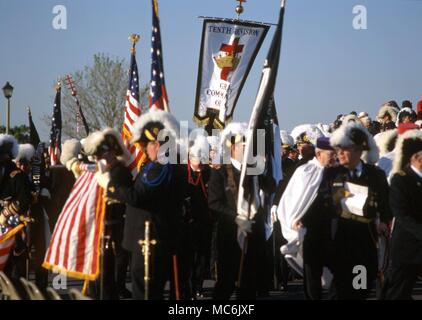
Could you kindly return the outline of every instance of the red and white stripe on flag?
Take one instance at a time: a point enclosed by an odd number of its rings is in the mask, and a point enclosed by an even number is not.
[[[0,270],[1,272],[4,268],[7,262],[9,256],[10,250],[14,248],[13,247],[15,242],[15,235],[21,231],[25,226],[27,224],[23,223],[20,223],[20,224],[12,228],[7,228],[5,232],[3,233],[0,232]]]
[[[13,248],[15,240],[15,237],[12,237],[0,243],[0,271],[3,271],[8,259],[10,251]]]
[[[48,149],[49,154],[50,158],[50,165],[52,166],[60,164],[60,149],[57,147],[56,146],[52,147],[50,146]]]
[[[100,260],[100,246],[103,226],[105,207],[105,202],[103,196],[103,189],[98,185],[94,176],[96,173],[89,171],[84,171],[73,187],[60,215],[50,242],[44,261],[43,266],[51,271],[65,274],[70,277],[87,280],[94,280],[98,277],[100,269],[99,258]]]
[[[133,127],[135,122],[139,118],[141,113],[139,103],[132,95],[129,89],[126,96],[125,113],[124,123],[122,133],[122,138],[125,145],[127,149],[130,153],[132,157],[129,167],[131,170],[133,177],[137,174],[140,166],[145,159],[145,155],[140,148],[130,142],[132,138]]]

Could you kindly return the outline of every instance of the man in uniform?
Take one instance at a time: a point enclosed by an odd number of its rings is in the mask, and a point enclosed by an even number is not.
[[[183,208],[181,237],[182,242],[179,250],[180,260],[183,270],[181,270],[181,277],[182,297],[185,299],[193,299],[202,297],[202,287],[204,278],[209,272],[212,228],[213,222],[208,207],[208,184],[210,175],[209,156],[209,144],[206,137],[202,135],[198,135],[194,140],[192,145],[189,149],[189,160],[187,165],[183,166],[183,182],[180,186],[183,190]]]
[[[19,223],[19,216],[27,214],[30,206],[32,197],[29,180],[25,173],[18,169],[12,159],[16,157],[18,152],[18,144],[16,140],[13,136],[1,134],[0,137],[0,199],[1,203],[0,214],[0,225],[3,229],[12,228]],[[14,248],[10,253],[5,269],[5,272],[11,279],[18,288],[21,288],[20,281],[20,277],[25,277],[26,273],[26,259],[27,249],[23,233],[22,232],[15,235],[15,244]]]
[[[422,131],[413,129],[403,134],[399,139],[397,143],[396,156],[394,160],[393,177],[391,182],[390,203],[393,214],[395,218],[394,227],[392,234],[391,249],[391,264],[388,271],[386,281],[384,288],[384,298],[390,300],[411,300],[412,291],[418,276],[422,267]]]
[[[35,150],[33,146],[29,144],[21,144],[19,147],[19,151],[15,161],[18,168],[26,174],[30,183],[32,196],[32,201],[30,209],[30,215],[33,220],[27,229],[28,233],[28,249],[35,274],[35,283],[40,290],[45,293],[48,285],[48,270],[42,267],[42,264],[45,256],[48,238],[50,232],[48,224],[48,218],[45,211],[44,204],[49,198],[50,194],[47,188],[47,182],[45,178],[41,176],[41,169],[37,174],[33,174],[33,158],[35,154]],[[33,180],[36,175],[39,181]],[[32,247],[34,247],[34,251],[32,252]]]
[[[377,117],[378,122],[381,124],[381,132],[391,130],[396,128],[396,124],[398,112],[401,110],[395,101],[389,101],[381,106],[378,112]]]
[[[102,284],[102,299],[107,300],[115,300],[121,298],[130,298],[131,294],[126,287],[126,277],[129,260],[129,253],[122,247],[123,231],[125,219],[125,204],[118,201],[108,199],[105,214],[104,247],[104,264],[100,281],[97,281],[97,297],[99,297],[100,289]],[[125,164],[130,157],[126,149],[118,132],[110,128],[102,131],[98,131],[91,134],[87,137],[84,143],[84,152],[89,156],[93,156],[97,162],[99,162],[105,166],[103,169],[109,172],[111,180],[117,185],[127,187],[132,184],[132,175],[130,170]]]
[[[317,139],[316,148],[316,154],[315,158],[304,165],[299,167],[295,172],[281,199],[278,209],[279,219],[282,224],[284,233],[289,240],[289,244],[282,250],[288,249],[292,250],[299,240],[299,228],[306,232],[303,241],[303,263],[304,289],[306,298],[312,300],[320,300],[322,297],[322,286],[321,279],[324,267],[330,267],[329,259],[332,248],[332,244],[330,239],[331,213],[325,206],[326,202],[324,190],[320,188],[324,176],[325,168],[332,167],[336,164],[336,159],[334,149],[330,146],[329,138],[323,137]],[[298,253],[296,253],[295,261],[300,261],[300,257],[297,257]]]
[[[388,224],[392,217],[388,202],[388,184],[384,172],[373,165],[378,159],[378,149],[370,133],[359,122],[351,121],[345,123],[333,133],[330,139],[331,144],[336,150],[340,166],[333,168],[328,168],[323,184],[327,194],[325,199],[333,199],[329,207],[337,217],[333,222],[333,233],[335,245],[333,259],[333,272],[337,299],[366,299],[376,278],[378,269],[377,252],[377,243],[378,233],[388,233]],[[352,195],[346,190],[349,185],[347,183],[367,188],[367,196],[361,212],[345,207],[344,199]],[[362,276],[360,280],[355,277]]]
[[[164,287],[169,277],[171,246],[174,239],[174,231],[172,227],[177,217],[172,216],[176,201],[172,198],[175,188],[172,184],[172,165],[167,162],[166,153],[164,146],[163,135],[169,138],[169,143],[174,146],[179,131],[177,122],[171,114],[160,110],[154,109],[140,117],[134,126],[133,142],[137,142],[141,144],[148,158],[148,162],[143,166],[141,171],[130,185],[121,185],[117,179],[108,173],[97,173],[97,179],[100,185],[107,190],[107,197],[126,204],[126,215],[122,246],[131,253],[131,271],[133,299],[140,300],[145,299],[145,272],[144,257],[138,241],[145,239],[145,221],[151,221],[150,238],[157,241],[156,245],[149,247],[152,252],[150,259],[149,271],[150,277],[148,289],[149,294],[148,299],[163,299]],[[175,151],[170,149],[170,153]]]
[[[241,168],[244,152],[244,140],[247,128],[247,124],[241,123],[230,123],[223,132],[221,142],[230,148],[230,163],[224,165],[220,168],[216,170],[212,170],[209,183],[208,204],[213,216],[217,221],[217,230],[216,234],[217,250],[217,279],[214,290],[213,298],[219,300],[228,300],[234,291],[238,280],[241,255],[241,251],[237,237],[238,232],[248,233],[252,232],[253,221],[243,219],[237,215],[237,200]],[[238,298],[253,298],[250,292],[246,291],[252,288],[243,288],[239,292]],[[244,271],[242,281],[249,276]],[[262,247],[262,254],[265,248]],[[256,276],[248,274],[251,277]]]

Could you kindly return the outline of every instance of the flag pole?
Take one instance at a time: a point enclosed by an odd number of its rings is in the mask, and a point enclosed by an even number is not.
[[[282,30],[284,20],[285,0],[280,0],[280,12],[278,25],[270,47],[268,55],[265,61],[262,75],[257,96],[249,124],[249,130],[253,130],[257,129],[258,121],[258,113],[263,113],[263,108],[269,104],[273,95],[276,76],[279,62]],[[242,200],[245,200],[244,195],[241,191],[244,186],[244,180],[246,175],[247,165],[247,158],[253,149],[253,135],[250,131],[247,139],[241,171],[239,186],[239,193],[237,206],[239,212],[242,212],[241,207]],[[241,256],[237,286],[240,288],[242,276],[245,251],[247,248],[248,235],[246,235]],[[253,194],[254,187],[252,185],[247,189],[249,190],[248,201],[247,221],[249,221],[251,217],[251,206]],[[248,180],[249,183],[254,183],[254,176],[253,178]]]
[[[242,250],[241,255],[239,269],[237,284],[237,288],[240,289],[241,287],[242,278],[244,261],[245,259],[245,254],[247,250],[248,244],[248,239],[249,237],[247,233],[244,241]],[[248,201],[248,214],[247,218],[248,222],[250,220],[251,208],[251,204],[253,196],[253,195],[254,194],[250,193]]]

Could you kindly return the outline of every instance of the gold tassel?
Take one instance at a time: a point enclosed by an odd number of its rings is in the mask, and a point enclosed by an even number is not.
[[[84,284],[82,290],[82,294],[86,296],[87,288],[88,290],[89,279],[85,279]]]

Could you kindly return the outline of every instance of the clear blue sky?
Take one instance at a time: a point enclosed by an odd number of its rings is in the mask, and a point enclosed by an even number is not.
[[[330,122],[337,114],[364,110],[374,115],[383,101],[394,99],[400,102],[407,98],[416,103],[422,96],[422,21],[422,0],[287,0],[287,4],[281,61],[276,89],[276,102],[281,127],[290,130],[296,125],[303,123]],[[48,139],[48,129],[41,120],[42,116],[51,113],[53,104],[53,83],[57,77],[80,69],[91,62],[95,53],[102,52],[129,60],[129,33],[139,33],[142,38],[138,46],[138,60],[142,83],[149,81],[150,71],[151,0],[0,0],[0,87],[9,80],[15,88],[12,100],[12,125],[27,123],[26,106],[31,106],[36,124],[44,140]],[[191,120],[193,113],[202,22],[197,15],[234,17],[235,0],[159,0],[166,82],[172,111],[181,120]],[[244,89],[235,112],[235,120],[247,121],[255,98],[261,69],[273,33],[273,29],[267,37]],[[270,22],[277,22],[279,0],[247,0],[243,19]],[[365,5],[368,11],[368,30],[357,31],[352,27],[353,15],[352,10],[355,5]],[[52,10],[55,5],[65,5],[67,9],[67,30],[53,30],[52,23],[54,16]],[[5,124],[5,99],[0,95],[0,123]]]

